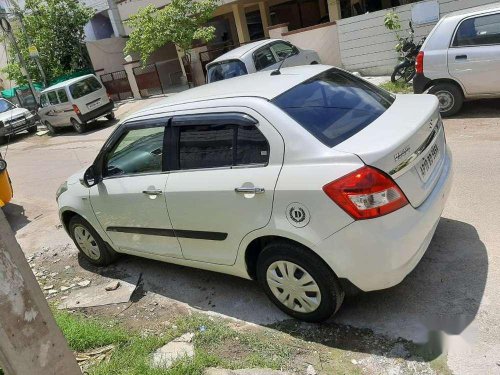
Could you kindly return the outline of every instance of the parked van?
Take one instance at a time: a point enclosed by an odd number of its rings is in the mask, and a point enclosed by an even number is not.
[[[40,102],[40,107],[38,111],[41,121],[48,129],[51,134],[55,134],[60,127],[72,126],[79,133],[85,132],[88,123],[100,117],[104,116],[109,120],[114,119],[114,102],[109,98],[105,89],[101,83],[95,75],[90,74],[62,82],[44,89],[41,93]]]
[[[500,98],[500,5],[498,3],[467,9],[449,14],[442,18],[432,31],[426,40],[416,60],[416,75],[413,82],[414,92],[418,94],[425,92],[436,95],[439,99],[441,116],[450,116],[456,114],[461,108],[464,101],[485,98]]]

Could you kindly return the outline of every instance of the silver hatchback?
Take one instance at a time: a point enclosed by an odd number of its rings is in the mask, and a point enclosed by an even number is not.
[[[428,92],[437,96],[440,103],[440,111],[443,116],[450,116],[459,112],[464,101],[485,98],[500,98],[500,38],[500,3],[485,6],[472,8],[449,14],[442,18],[434,28],[425,42],[417,58],[416,67],[416,76],[413,83],[415,93]]]

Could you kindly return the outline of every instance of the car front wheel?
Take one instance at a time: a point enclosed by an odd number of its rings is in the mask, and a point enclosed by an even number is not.
[[[257,263],[257,279],[270,299],[283,311],[289,315],[298,319],[310,322],[320,322],[326,320],[338,311],[343,300],[344,295],[337,278],[330,268],[319,258],[315,256],[308,250],[296,244],[285,242],[274,242],[267,245],[260,254]]]
[[[114,262],[117,257],[117,253],[108,247],[107,245],[89,223],[79,216],[75,216],[70,220],[69,229],[70,234],[76,246],[87,260],[92,263],[99,266],[106,266]]]

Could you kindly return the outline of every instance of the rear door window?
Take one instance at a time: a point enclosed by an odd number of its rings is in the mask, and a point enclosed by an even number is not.
[[[276,63],[276,59],[271,50],[270,47],[265,47],[255,52],[253,56],[255,67],[257,71],[264,69]]]
[[[467,19],[462,22],[457,30],[453,43],[454,48],[455,47],[500,44],[500,14],[494,14]]]
[[[283,42],[275,42],[271,47],[271,48],[274,52],[278,58],[279,61],[281,61],[287,57],[298,54],[299,52],[297,48],[290,44]]]
[[[60,103],[64,103],[68,102],[68,98],[66,93],[64,89],[63,90],[59,90],[57,91],[57,95],[59,99]]]
[[[387,92],[345,72],[332,68],[296,86],[271,101],[285,112],[314,136],[326,145],[332,147],[351,137],[377,119],[390,107],[394,100],[393,96]]]
[[[71,95],[74,99],[77,99],[87,95],[100,89],[102,86],[96,78],[92,76],[84,79],[73,84],[69,86],[69,88]]]
[[[207,74],[208,78],[208,82],[214,82],[243,75],[247,74],[247,70],[244,63],[239,60],[232,60],[218,63],[209,67]]]
[[[55,91],[52,91],[47,93],[48,98],[51,105],[55,105],[59,103],[57,96]]]

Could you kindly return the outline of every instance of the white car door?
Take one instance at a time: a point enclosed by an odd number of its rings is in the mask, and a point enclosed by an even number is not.
[[[90,189],[90,199],[93,209],[101,225],[113,242],[121,251],[136,254],[152,254],[167,257],[182,257],[180,246],[172,227],[166,205],[164,191],[169,175],[167,168],[169,150],[166,150],[168,132],[165,119],[132,123],[124,126],[123,133],[113,136],[116,140],[109,145],[102,158],[102,181]]]
[[[166,191],[167,204],[174,229],[178,237],[185,258],[198,261],[228,265],[234,264],[240,242],[246,234],[267,225],[271,217],[275,185],[282,166],[284,144],[280,135],[263,117],[248,109],[236,108],[210,114],[177,116],[172,119],[173,138],[178,147],[175,153],[178,157],[168,180]]]
[[[450,75],[454,77],[461,82],[466,91],[470,95],[498,95],[500,92],[500,73],[500,13],[492,14],[468,18],[462,21],[458,27],[450,48],[448,51],[448,63]]]

